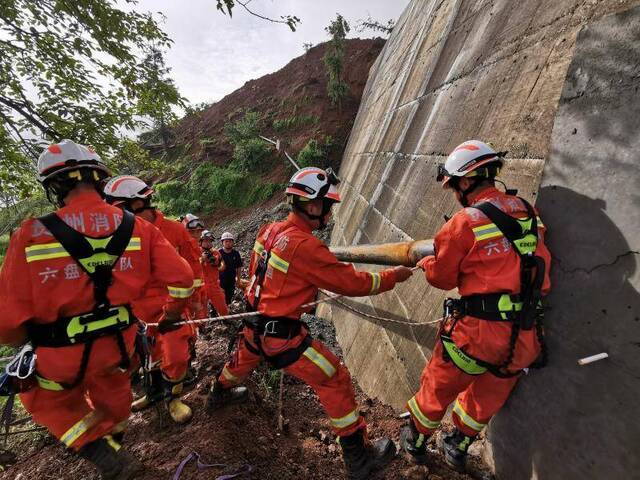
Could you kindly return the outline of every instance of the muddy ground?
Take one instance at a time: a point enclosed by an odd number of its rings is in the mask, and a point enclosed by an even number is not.
[[[345,479],[340,448],[330,430],[328,421],[313,391],[306,385],[289,376],[284,377],[283,410],[288,426],[282,433],[277,428],[279,374],[263,366],[249,377],[250,401],[243,405],[230,406],[210,416],[203,410],[212,375],[220,369],[228,355],[228,347],[236,329],[234,325],[217,322],[197,341],[199,381],[184,396],[184,400],[194,410],[194,419],[185,426],[174,425],[162,409],[153,408],[132,415],[124,444],[148,467],[141,479],[172,479],[182,460],[195,451],[204,463],[219,463],[227,466],[198,471],[192,461],[179,477],[183,480],[214,479],[223,474],[233,472],[245,465],[251,465],[253,472],[237,478],[273,480],[324,479]],[[10,437],[9,447],[18,454],[19,462],[0,474],[2,480],[96,479],[97,475],[89,464],[70,454],[52,438],[44,433]],[[373,475],[371,479],[468,479],[488,477],[478,457],[472,457],[470,475],[462,475],[448,469],[435,449],[427,466],[415,466],[400,454],[384,472]],[[227,229],[234,230],[238,238],[238,246],[245,258],[255,239],[255,232],[264,221],[284,216],[287,211],[275,201],[231,222],[224,222],[211,228],[218,234]],[[391,408],[363,394],[356,386],[361,411],[369,423],[371,437],[386,435],[397,441],[399,429],[403,422]],[[307,320],[315,337],[325,342],[337,355],[342,355],[331,322],[310,316]],[[481,440],[472,449],[479,453]],[[242,308],[237,301],[234,310]]]

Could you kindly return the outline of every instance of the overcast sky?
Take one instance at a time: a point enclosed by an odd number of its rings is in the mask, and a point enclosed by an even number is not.
[[[216,101],[240,87],[247,81],[278,70],[294,58],[304,53],[303,43],[317,44],[329,39],[324,29],[335,16],[338,11],[352,24],[351,38],[377,36],[372,31],[356,32],[354,27],[358,20],[365,19],[369,15],[383,23],[392,18],[397,19],[410,0],[253,0],[249,6],[258,13],[274,18],[289,14],[300,17],[301,23],[296,32],[291,32],[287,26],[268,22],[250,15],[239,6],[234,9],[233,19],[215,9],[216,0],[140,0],[135,10],[161,11],[166,17],[164,28],[175,43],[167,55],[167,63],[182,95],[194,103]]]

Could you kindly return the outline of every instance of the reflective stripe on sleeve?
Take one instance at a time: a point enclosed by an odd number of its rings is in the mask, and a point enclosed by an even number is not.
[[[441,421],[435,421],[431,420],[424,415],[420,409],[414,395],[408,402],[408,406],[410,411],[413,415],[420,423],[424,428],[429,429],[436,429],[440,425]]]
[[[61,436],[60,441],[64,443],[67,447],[71,447],[76,440],[77,440],[98,422],[100,417],[95,411],[92,411],[75,424]]]
[[[336,372],[335,367],[319,352],[312,347],[308,347],[302,354],[317,366],[330,378],[334,376]]]
[[[281,258],[277,255],[275,253],[271,252],[268,264],[275,269],[280,271],[285,274],[288,273],[289,263]]]
[[[370,273],[372,282],[372,284],[370,292],[371,294],[376,293],[377,293],[380,287],[381,283],[381,277],[379,273]]]
[[[263,244],[256,240],[254,244],[253,251],[257,253],[259,255],[261,255],[264,250],[264,248]]]
[[[453,410],[454,413],[457,414],[461,421],[467,426],[475,431],[479,432],[487,425],[478,422],[465,412],[460,403],[456,400]]]
[[[194,279],[193,288],[198,288],[204,285],[204,281],[201,279]]]
[[[167,286],[168,291],[170,296],[174,298],[189,298],[193,293],[193,287],[184,288],[180,287],[171,286]]]
[[[348,414],[340,418],[330,418],[330,421],[333,426],[337,428],[345,428],[351,426],[359,420],[359,415],[356,409]]]

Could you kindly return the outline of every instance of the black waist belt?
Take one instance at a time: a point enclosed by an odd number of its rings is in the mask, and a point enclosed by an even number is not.
[[[262,336],[286,339],[293,338],[300,334],[304,322],[284,317],[269,317],[260,315],[255,317],[250,317],[244,320],[244,325],[251,329],[257,334]]]
[[[284,317],[275,317],[257,316],[244,320],[244,325],[253,330],[253,341],[257,348],[253,348],[250,343],[246,342],[245,344],[249,351],[257,355],[261,355],[273,368],[278,369],[285,368],[297,361],[312,343],[312,338],[308,333],[297,347],[288,349],[275,355],[269,355],[265,354],[260,336],[287,339],[294,338],[300,334],[301,330],[305,323],[299,320],[295,320]]]
[[[497,321],[512,322],[522,309],[523,304],[519,295],[512,295],[505,293],[498,293],[494,294],[488,294],[467,296],[453,302],[458,303],[454,308],[458,307],[459,313],[490,321]]]
[[[28,336],[35,347],[61,347],[86,343],[107,335],[111,335],[128,328],[135,323],[135,319],[128,305],[124,305],[70,317],[61,318],[51,324],[38,324],[31,322],[27,324]]]

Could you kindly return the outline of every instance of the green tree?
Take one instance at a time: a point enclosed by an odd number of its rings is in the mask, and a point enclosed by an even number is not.
[[[323,59],[329,77],[327,85],[327,92],[332,104],[340,109],[342,104],[342,100],[348,95],[349,87],[343,78],[344,66],[345,40],[350,28],[349,24],[342,15],[337,14],[336,19],[331,22],[325,29],[332,38]]]
[[[137,114],[150,119],[150,123],[146,126],[153,128],[159,136],[165,151],[170,147],[171,131],[170,127],[178,118],[174,110],[174,106],[186,107],[185,100],[179,93],[173,81],[169,76],[171,69],[166,67],[162,50],[152,46],[142,62],[144,70],[147,74],[141,83],[140,94],[137,106]]]
[[[140,59],[139,52],[147,52],[153,47],[161,49],[169,46],[171,42],[152,14],[120,9],[116,0],[3,0],[0,4],[0,116],[2,123],[0,133],[0,156],[3,169],[8,157],[16,158],[16,151],[22,155],[20,165],[23,170],[30,168],[28,159],[36,157],[39,152],[36,143],[67,138],[94,146],[102,153],[107,153],[119,145],[122,129],[136,129],[136,105],[147,97],[150,79],[157,73],[153,65]],[[135,5],[135,0],[124,0],[128,4]]]

